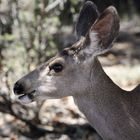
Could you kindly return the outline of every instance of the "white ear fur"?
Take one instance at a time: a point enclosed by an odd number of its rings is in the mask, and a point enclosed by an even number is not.
[[[100,52],[97,47],[99,43],[98,33],[96,32],[92,32],[89,34],[90,35],[86,37],[90,39],[90,43],[88,42],[83,49],[81,49],[78,55],[80,57],[77,57],[81,60],[79,61],[86,61],[91,58],[95,56],[97,53],[98,55],[98,50]]]
[[[102,48],[102,43],[100,39],[98,34],[100,34],[95,31],[93,31],[89,33],[90,43],[90,45],[86,48],[88,49],[89,47],[90,54],[91,52],[93,56],[96,56],[104,53],[108,51],[111,47],[111,46],[112,45],[108,46],[105,50],[103,46]]]
[[[84,49],[85,54],[90,57],[92,55],[94,55],[98,53],[98,49],[97,46],[99,45],[99,41],[98,34],[97,32],[90,32],[89,35],[90,40],[90,44]]]

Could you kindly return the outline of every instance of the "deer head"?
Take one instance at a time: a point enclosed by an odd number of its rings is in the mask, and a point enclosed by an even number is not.
[[[88,91],[90,78],[91,74],[92,65],[96,56],[105,52],[111,47],[112,42],[118,34],[119,28],[119,20],[118,15],[115,8],[111,6],[106,9],[103,13],[99,15],[99,13],[95,5],[91,2],[86,2],[83,7],[80,13],[76,27],[77,36],[79,40],[70,47],[63,50],[54,57],[43,64],[33,71],[23,77],[15,83],[14,88],[14,92],[23,103],[27,103],[38,100],[44,99],[55,98],[59,98],[67,96],[79,96]]]

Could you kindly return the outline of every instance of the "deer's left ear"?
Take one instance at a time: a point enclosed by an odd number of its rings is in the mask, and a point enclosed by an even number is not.
[[[91,28],[88,35],[89,39],[90,47],[93,47],[94,52],[92,52],[96,54],[94,55],[97,55],[103,53],[109,49],[110,48],[113,41],[117,36],[119,32],[119,19],[118,14],[116,10],[113,6],[111,6],[107,8],[96,21],[92,27]]]
[[[92,25],[99,16],[99,14],[98,10],[96,6],[93,2],[89,1],[85,2],[85,3],[80,12],[80,13],[76,26],[76,31],[78,39],[80,39],[81,36],[86,36],[86,35],[91,27]]]

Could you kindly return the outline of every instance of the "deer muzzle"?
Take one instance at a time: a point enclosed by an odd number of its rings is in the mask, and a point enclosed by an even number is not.
[[[29,81],[27,85],[27,83],[25,84],[24,85],[21,81],[17,81],[14,85],[14,86],[13,90],[16,96],[17,96],[21,103],[22,103],[26,104],[31,102],[34,101],[34,97],[35,97],[36,90],[32,90],[30,89],[31,85]]]

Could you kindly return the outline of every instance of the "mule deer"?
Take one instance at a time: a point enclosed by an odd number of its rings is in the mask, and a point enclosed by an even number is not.
[[[140,86],[131,91],[127,91],[123,90],[115,84],[113,82],[106,74],[103,70],[101,65],[98,60],[97,56],[105,52],[111,48],[113,40],[115,39],[119,31],[119,18],[116,9],[112,6],[109,7],[102,13],[100,15],[95,5],[91,2],[86,2],[82,9],[77,23],[76,30],[78,37],[78,41],[70,47],[63,50],[54,57],[36,69],[25,76],[15,83],[14,88],[14,92],[22,103],[29,103],[33,101],[48,99],[53,98],[60,98],[66,96],[73,96],[75,102],[78,106],[80,110],[84,113],[91,125],[94,127],[104,140],[140,140]]]

